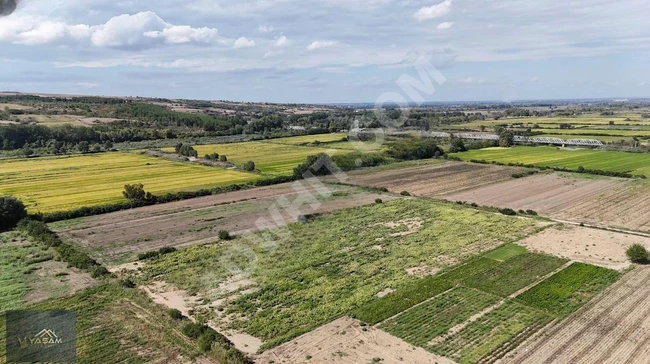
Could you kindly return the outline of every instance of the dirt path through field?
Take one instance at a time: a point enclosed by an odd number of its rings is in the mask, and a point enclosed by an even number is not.
[[[650,352],[650,283],[650,267],[637,267],[569,318],[546,329],[545,334],[541,335],[520,347],[515,353],[503,360],[504,363],[548,364],[553,363],[609,363],[613,364],[626,363],[647,363]]]

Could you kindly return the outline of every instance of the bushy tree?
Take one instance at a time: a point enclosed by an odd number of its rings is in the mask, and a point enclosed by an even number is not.
[[[128,184],[124,186],[123,194],[126,199],[133,201],[144,201],[147,195],[144,189],[144,185],[140,183],[141,184]]]
[[[650,255],[647,250],[643,245],[637,244],[633,244],[626,252],[627,256],[632,262],[637,263],[647,263]]]
[[[499,135],[499,146],[502,147],[512,147],[514,144],[514,135],[511,131],[507,130],[503,130]]]
[[[462,139],[458,138],[454,138],[451,142],[449,150],[450,153],[455,153],[468,151]]]
[[[15,227],[18,222],[28,216],[24,204],[19,200],[11,196],[0,196],[0,231],[4,231]]]
[[[437,152],[439,155],[444,155],[444,151],[439,147],[437,145],[434,139],[430,138],[412,137],[407,137],[393,144],[387,153],[394,158],[402,160],[406,160],[425,159],[435,157]]]
[[[252,161],[248,161],[243,165],[243,169],[246,171],[254,171],[255,169],[255,163]]]
[[[324,153],[319,153],[319,154],[307,157],[305,162],[295,167],[293,172],[293,176],[298,179],[307,177],[310,174],[306,172],[309,172],[315,176],[320,176],[332,174],[334,172],[339,170],[328,154]]]

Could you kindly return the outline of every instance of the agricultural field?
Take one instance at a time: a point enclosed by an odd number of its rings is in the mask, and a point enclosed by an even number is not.
[[[54,249],[43,248],[42,246],[28,241],[17,233],[2,233],[0,237],[0,265],[2,269],[0,273],[0,313],[10,310],[23,308],[27,305],[48,299],[71,295],[77,291],[95,284],[95,280],[88,275],[74,268],[68,268],[65,262],[54,260],[58,255]]]
[[[490,128],[501,125],[507,125],[518,124],[531,125],[535,124],[542,125],[554,124],[557,125],[561,124],[584,125],[609,125],[610,121],[614,121],[615,124],[622,125],[650,125],[650,119],[643,119],[640,114],[627,114],[625,115],[604,116],[596,115],[582,115],[578,117],[553,117],[521,118],[510,118],[495,120],[480,121],[449,126],[450,128],[461,129],[475,129],[484,126]]]
[[[608,137],[635,137],[646,138],[650,137],[650,130],[632,130],[608,129],[593,129],[578,128],[574,129],[534,129],[535,132],[539,132],[547,134],[558,134],[568,136],[572,138],[584,137],[586,139],[600,139],[601,136]]]
[[[534,210],[541,214],[555,219],[580,223],[586,223],[622,229],[650,232],[650,183],[645,180],[634,180],[566,173],[545,173],[463,191],[442,196],[443,198],[454,201],[464,201],[491,206],[507,207],[517,210]]]
[[[303,206],[294,206],[304,215],[322,213],[374,203],[377,198],[387,201],[397,198],[391,195],[367,191],[361,188],[333,185],[329,185],[327,194],[317,191],[317,186],[297,182],[289,184],[283,184],[225,193],[188,200],[127,210],[106,214],[53,223],[51,227],[63,237],[81,247],[97,260],[110,266],[134,260],[137,254],[170,246],[179,248],[197,244],[213,242],[219,240],[219,231],[224,230],[236,234],[251,230],[256,230],[263,226],[258,226],[259,219],[272,222],[278,227],[294,222],[298,219],[298,212],[279,209],[281,219],[271,214],[279,198],[298,203],[306,191],[313,198],[309,201],[303,201]]]
[[[123,201],[122,192],[125,184],[143,183],[147,191],[157,193],[192,190],[256,181],[264,177],[255,174],[185,163],[175,162],[129,153],[102,153],[90,155],[52,158],[23,159],[0,161],[0,195],[12,195],[20,199],[27,205],[30,212],[48,212],[68,210],[80,207]]]
[[[134,289],[126,289],[114,284],[103,284],[78,293],[72,297],[55,299],[29,307],[35,310],[43,310],[62,309],[75,311],[77,323],[77,363],[115,363],[119,362],[138,363],[164,362],[169,363],[219,363],[214,359],[202,355],[195,343],[181,332],[182,322],[173,320],[166,315],[163,307],[152,303],[144,293]],[[5,358],[5,335],[0,335],[0,357]],[[5,320],[3,317],[0,321],[0,331],[5,332]]]
[[[536,135],[533,137],[540,137],[557,138],[565,140],[574,139],[588,139],[599,140],[605,143],[610,143],[624,140],[625,141],[631,141],[633,138],[633,136],[611,136],[597,135],[571,134],[565,134],[567,135],[559,134],[545,134],[541,135]]]
[[[489,148],[453,154],[452,155],[467,161],[472,160],[482,160],[507,164],[512,163],[521,163],[529,165],[552,167],[561,167],[576,170],[581,166],[587,169],[615,172],[623,172],[650,177],[650,155],[641,153],[630,153],[614,151],[605,151],[586,149],[573,149],[550,147],[538,147],[519,146],[510,148]]]
[[[528,363],[532,364],[551,363],[605,363],[609,364],[628,363],[646,363],[650,353],[650,303],[647,298],[650,293],[650,269],[646,267],[637,267],[619,280],[573,315],[547,328],[544,335],[538,336],[507,356],[503,363]]]
[[[419,277],[434,274],[441,269],[455,265],[477,254],[494,248],[506,242],[516,241],[535,232],[540,227],[536,219],[512,217],[429,200],[403,199],[331,213],[304,224],[291,224],[283,231],[265,235],[272,240],[259,246],[254,239],[237,239],[227,244],[220,243],[195,246],[148,261],[135,278],[143,285],[165,282],[204,302],[194,308],[217,326],[239,331],[260,339],[264,342],[262,348],[273,347],[331,321],[383,294],[418,281]],[[219,261],[226,255],[240,268],[233,270]],[[249,271],[253,274],[246,278],[240,277],[237,272]],[[255,257],[254,269],[245,263],[250,261],[252,253]]]
[[[299,145],[313,145],[317,141],[321,143],[327,143],[338,142],[342,141],[347,138],[348,135],[345,133],[333,133],[331,134],[305,135],[301,136],[297,136],[281,138],[270,139],[265,141],[266,142],[276,144]],[[329,147],[329,143],[325,146]]]
[[[377,167],[354,171],[348,173],[349,178],[346,183],[365,186],[370,186],[379,188],[383,187],[394,193],[406,191],[415,196],[425,196],[430,197],[439,196],[481,186],[484,186],[511,179],[513,174],[520,173],[526,170],[521,168],[474,164],[457,162],[446,162],[438,160],[432,160],[425,163],[415,163],[412,167],[407,164],[399,164]]]
[[[460,363],[492,363],[503,357],[552,321],[570,314],[618,279],[620,274],[616,271],[581,263],[569,264],[567,260],[545,255],[531,253],[519,245],[506,244],[442,274],[427,279],[436,285],[428,285],[439,289],[417,291],[408,287],[403,291],[401,287],[386,297],[378,298],[353,312],[354,316],[377,327],[411,344],[422,348],[434,354],[446,357]],[[409,294],[417,296],[416,292],[428,292],[430,299],[412,301],[409,306],[401,306],[396,316],[390,310],[395,304],[404,301],[403,297]],[[388,313],[379,317],[375,316],[377,311]]]
[[[252,142],[193,146],[201,157],[207,154],[217,153],[221,155],[226,155],[229,161],[238,165],[242,165],[249,161],[255,162],[256,169],[260,170],[263,174],[275,176],[286,175],[291,175],[293,171],[294,167],[304,162],[308,156],[314,155],[320,153],[338,154],[349,153],[347,150],[331,149],[326,146],[322,147],[314,147],[285,144],[266,142]],[[173,148],[166,148],[165,151],[173,151]]]

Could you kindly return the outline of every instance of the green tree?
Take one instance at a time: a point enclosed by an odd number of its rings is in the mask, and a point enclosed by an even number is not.
[[[252,161],[248,161],[243,165],[243,169],[246,171],[255,171],[255,163]]]
[[[499,135],[499,146],[502,147],[510,147],[514,145],[514,135],[511,131],[507,130],[503,130]]]
[[[27,217],[27,213],[24,204],[19,200],[11,196],[0,196],[0,231],[3,231],[11,229],[16,226],[19,221]]]
[[[642,245],[638,244],[633,244],[626,252],[627,256],[632,262],[637,263],[647,263],[650,256],[646,248]]]
[[[452,153],[464,152],[468,150],[467,149],[462,140],[463,139],[457,138],[453,138],[450,144],[449,152]]]
[[[144,189],[144,185],[140,183],[141,184],[128,184],[124,186],[123,194],[126,199],[133,201],[144,201],[147,195]]]

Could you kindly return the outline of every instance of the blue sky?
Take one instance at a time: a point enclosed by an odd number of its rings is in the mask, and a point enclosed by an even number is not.
[[[412,63],[425,56],[448,80],[425,98],[431,101],[635,97],[650,97],[650,2],[637,0],[524,0],[403,0],[155,0],[21,0],[14,14],[0,18],[0,89],[33,92],[162,97],[247,101],[290,102],[372,102],[383,93],[400,90],[395,82],[403,73],[418,77]]]

